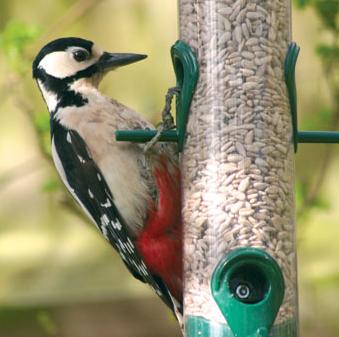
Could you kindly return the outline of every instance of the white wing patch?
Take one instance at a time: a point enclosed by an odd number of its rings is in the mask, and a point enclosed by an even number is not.
[[[117,229],[115,230],[121,231],[122,227],[122,226],[118,220],[117,222],[111,221],[111,223],[114,229]]]
[[[107,227],[109,226],[110,222],[108,217],[107,214],[103,214],[100,219],[102,227],[101,228],[103,234],[106,239],[109,240],[108,232],[108,228]]]
[[[134,251],[134,247],[130,239],[131,238],[127,238],[126,246],[128,250],[132,255]]]
[[[77,155],[78,158],[81,164],[82,162],[82,164],[86,163],[86,162],[83,157],[82,157],[79,155]]]
[[[108,208],[112,206],[112,205],[109,199],[107,198],[105,203],[102,203],[101,206],[105,208]]]
[[[126,252],[126,245],[119,239],[118,238],[119,245],[124,252]]]
[[[107,215],[108,214],[103,214],[100,219],[101,221],[101,223],[103,226],[107,226],[109,223],[109,219]]]
[[[148,274],[148,270],[147,272],[146,266],[143,262],[141,265],[141,270],[144,276],[147,276]]]
[[[67,132],[67,134],[66,139],[68,143],[72,143],[70,132]]]
[[[90,189],[88,189],[88,193],[90,198],[93,199],[94,199],[94,196]]]
[[[53,160],[60,177],[64,184],[70,192],[75,200],[76,200],[85,212],[86,214],[92,221],[99,230],[99,228],[97,224],[89,212],[80,200],[74,191],[74,190],[69,184],[67,180],[65,172],[55,146],[54,140],[54,136],[52,139],[52,154]]]
[[[80,200],[67,180],[67,178],[62,164],[56,149],[54,141],[54,136],[52,139],[52,155],[55,165],[60,177],[64,184],[72,195],[73,197],[79,204],[98,229],[101,231],[106,239],[109,240],[109,233],[108,226],[112,226],[115,230],[122,231],[122,226],[118,219],[117,221],[110,220],[107,214],[103,214],[100,219],[101,227],[99,226],[86,208]],[[133,248],[130,241],[125,246],[121,241],[121,252],[126,252],[126,250],[132,252],[131,248]],[[107,198],[105,203],[100,205],[103,207],[108,208],[112,206],[112,204],[109,198]],[[91,199],[95,197],[91,189],[88,189],[88,194]],[[103,180],[99,172],[97,175],[99,181]]]

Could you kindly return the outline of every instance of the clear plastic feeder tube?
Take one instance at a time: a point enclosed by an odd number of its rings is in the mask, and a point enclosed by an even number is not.
[[[271,332],[272,336],[297,336],[297,291],[294,204],[294,155],[292,141],[292,127],[289,104],[284,79],[283,67],[290,37],[290,0],[179,0],[180,38],[193,48],[198,58],[200,69],[200,77],[190,111],[182,168],[183,180],[184,258],[184,317],[186,325],[190,319],[199,318],[227,326],[227,322],[211,293],[211,276],[216,266],[226,254],[239,247],[251,247],[264,250],[279,264],[286,284],[284,298]]]

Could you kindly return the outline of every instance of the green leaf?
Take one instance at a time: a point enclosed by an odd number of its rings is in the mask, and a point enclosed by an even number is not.
[[[60,184],[59,180],[51,178],[43,183],[42,187],[42,191],[48,193],[56,191],[60,186]]]
[[[328,107],[324,107],[318,112],[317,116],[318,115],[319,120],[322,124],[326,124],[330,122],[331,120],[332,114],[332,110]]]
[[[326,199],[319,196],[317,196],[317,198],[313,201],[312,206],[320,210],[325,211],[330,209],[331,207],[331,203]]]
[[[337,28],[339,9],[339,0],[294,0],[296,6],[300,8],[304,8],[308,6],[312,7],[320,18],[323,24],[326,28],[331,30],[335,32]]]
[[[331,124],[332,118],[332,111],[333,110],[328,107],[322,107],[316,114],[308,115],[307,118],[302,121],[301,125],[303,129],[308,130],[320,130],[324,129],[324,130],[328,129]]]
[[[319,15],[323,22],[326,27],[333,30],[336,30],[337,22],[338,18],[337,17],[339,13],[339,1],[337,0],[315,0],[314,2],[314,6],[317,13]]]
[[[307,194],[307,185],[303,182],[301,180],[297,180],[295,186],[295,194],[296,208],[300,207],[303,203]]]
[[[297,6],[301,8],[303,8],[310,4],[312,2],[309,0],[296,0],[294,1]]]
[[[21,73],[27,70],[30,64],[26,58],[24,52],[26,47],[36,39],[39,35],[41,31],[36,25],[28,24],[13,20],[8,22],[4,29],[0,34],[0,48],[5,56],[11,68],[15,71]]]
[[[35,116],[35,118],[34,122],[35,126],[39,132],[40,133],[49,133],[50,129],[50,119],[48,113],[43,112],[45,113],[40,113]]]
[[[44,310],[43,311],[39,311],[36,317],[37,321],[45,333],[49,336],[56,336],[57,332],[57,328],[56,324],[53,319],[49,312],[48,312]]]
[[[317,45],[316,50],[317,54],[325,60],[333,59],[334,60],[338,61],[339,59],[339,47],[337,46],[332,46],[325,44],[322,43]]]

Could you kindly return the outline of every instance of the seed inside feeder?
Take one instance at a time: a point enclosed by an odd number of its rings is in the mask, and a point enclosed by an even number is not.
[[[180,37],[195,50],[199,63],[199,80],[192,104],[187,129],[187,139],[183,154],[183,209],[185,254],[184,263],[185,292],[184,296],[185,316],[200,316],[211,321],[227,324],[211,294],[210,279],[216,265],[227,253],[236,248],[245,246],[263,249],[277,261],[283,272],[286,287],[284,300],[277,317],[276,325],[296,318],[296,265],[294,231],[294,168],[290,110],[283,75],[283,65],[290,37],[290,0],[179,0],[180,22]],[[256,286],[251,279],[234,285],[234,296],[249,303],[256,303],[264,298],[268,288]]]

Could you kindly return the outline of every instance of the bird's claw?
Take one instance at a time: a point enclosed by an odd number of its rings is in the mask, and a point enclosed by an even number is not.
[[[173,129],[175,126],[174,119],[171,113],[171,108],[173,97],[178,95],[180,91],[181,90],[177,87],[173,87],[169,88],[165,97],[165,105],[162,112],[162,121],[157,129],[158,129],[156,134],[150,141],[145,144],[144,149],[143,148],[144,153],[148,152],[158,141],[161,136],[162,132],[168,130]]]

